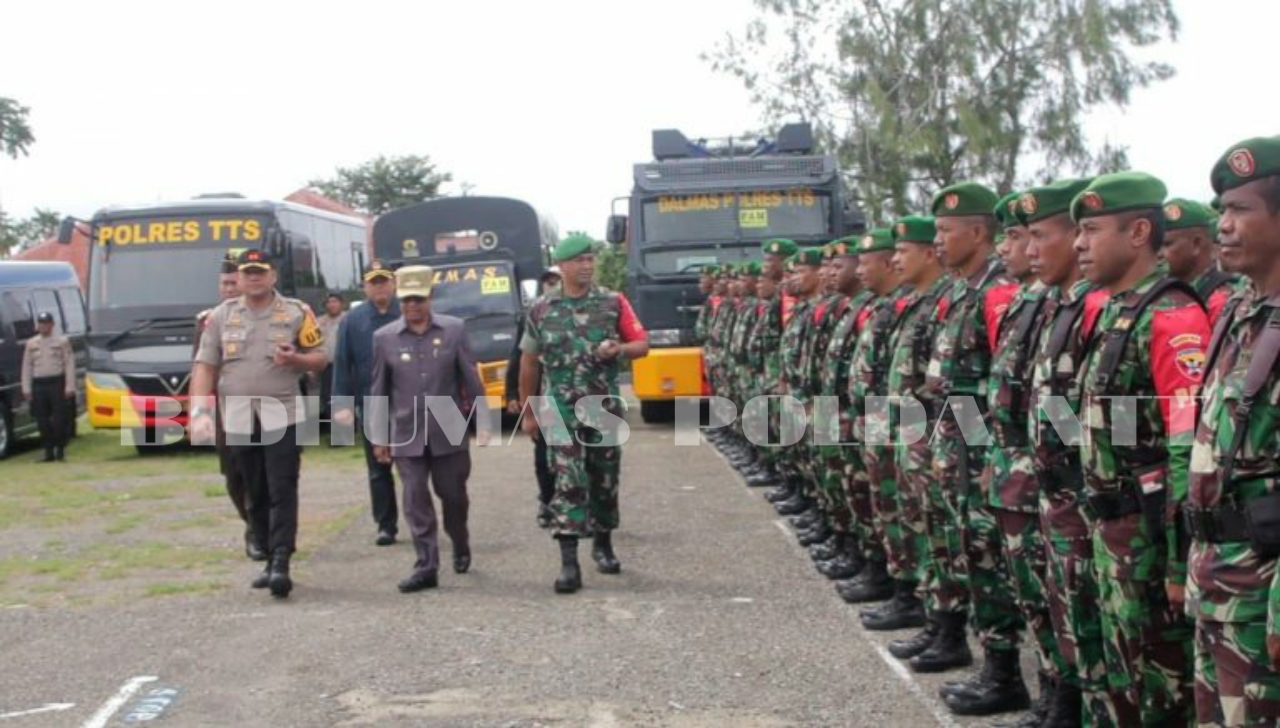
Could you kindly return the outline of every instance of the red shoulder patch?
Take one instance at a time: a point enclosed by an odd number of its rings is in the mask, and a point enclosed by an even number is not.
[[[1079,337],[1081,341],[1087,340],[1092,334],[1100,315],[1110,298],[1110,292],[1103,289],[1088,292],[1085,297],[1084,308],[1082,316],[1082,324],[1079,331]]]
[[[936,320],[941,321],[947,317],[951,304],[951,300],[949,296],[944,296],[937,302],[937,313]]]
[[[1194,429],[1194,409],[1195,397],[1200,387],[1210,334],[1207,316],[1197,303],[1156,311],[1152,315],[1150,360],[1151,373],[1168,434],[1188,433]]]
[[[870,305],[864,305],[855,318],[855,330],[859,335],[863,330],[872,313]]]
[[[999,325],[1002,318],[1016,296],[1019,286],[1015,283],[1008,283],[989,288],[986,292],[984,303],[984,318],[987,332],[989,351],[994,353],[998,347]]]

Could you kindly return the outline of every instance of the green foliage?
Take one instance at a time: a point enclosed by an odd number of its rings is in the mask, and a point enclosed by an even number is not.
[[[30,145],[35,142],[35,138],[27,120],[30,108],[20,105],[15,99],[0,97],[0,151],[12,158],[16,159],[19,155],[26,156]]]
[[[18,251],[42,241],[54,235],[58,227],[61,217],[58,212],[37,207],[32,216],[23,220],[11,220],[4,211],[0,209],[0,257],[7,257],[10,253]]]
[[[440,186],[452,179],[451,173],[439,172],[427,156],[412,155],[389,157],[381,155],[354,168],[339,168],[332,179],[314,180],[308,183],[310,187],[357,210],[374,215],[441,196]]]
[[[1069,174],[1093,174],[1126,166],[1124,148],[1092,144],[1082,131],[1082,120],[1095,106],[1126,106],[1133,91],[1174,75],[1168,64],[1135,60],[1133,50],[1175,38],[1179,25],[1170,0],[913,0],[904,3],[888,0],[756,0],[760,13],[741,34],[727,38],[708,59],[715,68],[741,79],[772,124],[795,116],[812,120],[822,147],[837,153],[872,222],[924,210],[933,191],[966,178],[984,181],[1002,192]]]

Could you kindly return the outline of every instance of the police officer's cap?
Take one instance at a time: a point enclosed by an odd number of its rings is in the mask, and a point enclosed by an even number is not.
[[[244,272],[252,270],[259,270],[268,271],[272,269],[272,264],[266,253],[258,249],[249,249],[242,252],[238,259],[238,270]]]
[[[36,319],[38,323],[50,323],[54,322],[54,318],[51,312],[43,311],[38,314]]]
[[[394,279],[395,275],[393,271],[384,262],[379,259],[374,259],[365,269],[363,275],[363,280],[367,282],[381,278],[390,279]]]

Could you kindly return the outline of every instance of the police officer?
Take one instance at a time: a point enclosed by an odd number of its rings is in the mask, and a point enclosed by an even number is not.
[[[219,459],[220,472],[224,477],[226,490],[232,503],[245,525],[244,539],[246,556],[253,561],[264,561],[266,557],[265,537],[259,540],[254,533],[248,511],[247,496],[243,478],[231,458],[231,452],[226,442],[222,419],[218,417],[216,421],[215,443]],[[230,254],[222,262],[219,275],[219,294],[221,302],[240,296],[236,254]],[[202,334],[215,307],[197,313],[196,324],[197,335],[193,343],[192,358],[198,351]]]
[[[562,570],[554,585],[557,593],[574,593],[582,586],[577,554],[579,538],[593,536],[593,557],[601,573],[616,574],[622,569],[613,551],[611,533],[619,526],[618,493],[621,448],[607,428],[608,416],[621,418],[622,406],[617,383],[620,358],[637,359],[648,354],[648,336],[625,296],[594,285],[594,242],[585,235],[570,235],[557,245],[552,255],[564,274],[561,289],[539,299],[528,313],[522,344],[520,393],[522,410],[541,387],[545,407],[523,420],[522,427],[530,437],[541,427],[549,439],[557,489],[550,505],[557,521],[554,535],[560,545]],[[575,407],[584,397],[603,397],[602,401]]]
[[[42,311],[37,316],[37,335],[29,339],[25,345],[21,373],[21,389],[24,399],[30,403],[31,411],[37,422],[42,443],[45,449],[44,462],[65,460],[65,446],[69,433],[67,401],[75,398],[75,362],[70,342],[64,335],[54,334],[54,318],[52,312]]]
[[[193,443],[211,443],[215,433],[212,396],[215,382],[225,416],[224,424],[233,458],[244,479],[249,498],[249,511],[255,534],[266,534],[270,562],[252,584],[253,588],[269,588],[273,596],[283,598],[291,592],[290,559],[296,546],[300,449],[296,439],[296,423],[306,415],[298,400],[300,374],[322,370],[327,362],[323,336],[313,313],[303,302],[280,295],[274,288],[277,279],[272,263],[262,250],[250,249],[238,256],[238,272],[241,295],[220,305],[212,312],[202,336],[191,383]]]

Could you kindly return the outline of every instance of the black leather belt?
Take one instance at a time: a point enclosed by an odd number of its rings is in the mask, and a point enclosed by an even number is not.
[[[1142,497],[1138,488],[1122,485],[1119,489],[1094,494],[1087,497],[1088,506],[1096,518],[1103,520],[1113,520],[1137,513],[1141,513],[1143,509]]]
[[[1194,540],[1209,543],[1243,542],[1250,540],[1247,515],[1243,508],[1235,505],[1227,505],[1211,508],[1196,508],[1186,503],[1182,510],[1183,523],[1188,532]]]
[[[1078,455],[1071,453],[1062,453],[1051,457],[1048,465],[1043,465],[1037,460],[1036,471],[1046,493],[1052,494],[1067,490],[1078,490],[1083,484],[1083,474]]]

